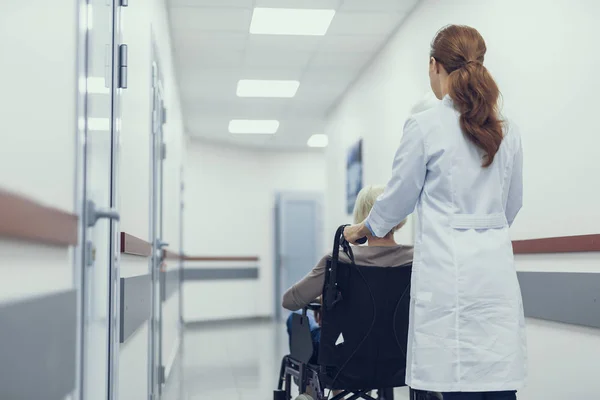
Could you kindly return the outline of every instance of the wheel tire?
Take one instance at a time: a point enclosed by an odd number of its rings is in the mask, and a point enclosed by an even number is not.
[[[294,400],[315,400],[312,397],[306,394],[303,394],[299,396]]]

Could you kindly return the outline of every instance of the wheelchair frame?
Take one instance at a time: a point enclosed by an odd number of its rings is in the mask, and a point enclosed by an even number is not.
[[[393,388],[381,389],[371,388],[362,390],[354,391],[345,390],[335,396],[331,397],[325,395],[325,390],[330,389],[321,383],[320,372],[320,366],[307,363],[296,359],[290,355],[286,355],[282,360],[277,388],[274,392],[274,400],[291,400],[291,390],[293,381],[297,382],[300,394],[306,394],[309,387],[312,393],[317,396],[314,400],[356,400],[360,399],[367,400],[394,400]],[[307,318],[307,310],[320,311],[321,304],[312,303],[303,309],[302,317]],[[370,393],[377,390],[377,397],[372,397]]]
[[[326,396],[325,392],[328,388],[322,384],[319,373],[320,366],[302,362],[289,355],[283,357],[281,365],[277,388],[274,392],[273,400],[292,400],[291,396],[291,392],[293,381],[296,381],[298,385],[300,396],[305,395],[308,388],[311,388],[312,394],[318,396],[312,400],[357,400],[361,399],[366,400],[394,400],[394,388],[376,389],[374,388],[356,391],[345,390],[333,397]],[[421,391],[410,388],[410,400],[443,400],[442,396],[438,393]],[[306,318],[308,308],[316,312],[321,308],[321,304],[311,304],[303,309],[302,317]],[[377,397],[372,397],[370,393],[377,390]],[[351,397],[346,398],[349,394]]]
[[[303,331],[291,336],[305,335],[297,342],[299,345],[298,354],[291,354],[283,357],[280,372],[277,388],[274,392],[273,400],[291,400],[291,391],[293,380],[298,383],[300,397],[295,400],[307,399],[307,388],[311,389],[312,394],[317,397],[312,400],[394,400],[394,388],[370,388],[358,390],[345,390],[331,398],[325,395],[325,389],[334,390],[325,386],[321,378],[321,366],[310,364],[311,354],[314,354],[314,345],[307,324]],[[330,286],[328,291],[324,287],[324,302],[327,307],[332,307],[341,297],[336,285],[336,265],[329,270],[330,275],[325,284]],[[336,233],[332,255],[332,259],[337,263],[340,246],[354,264],[354,256],[350,244],[343,238],[343,230],[345,226],[340,226]],[[441,394],[427,392],[410,389],[410,400],[442,400]],[[299,324],[302,328],[302,319],[307,320],[307,310],[320,311],[322,304],[312,303],[303,308],[302,317]],[[377,397],[372,397],[370,393],[377,390]],[[292,353],[294,353],[294,345],[292,345]],[[310,350],[307,343],[310,343]]]

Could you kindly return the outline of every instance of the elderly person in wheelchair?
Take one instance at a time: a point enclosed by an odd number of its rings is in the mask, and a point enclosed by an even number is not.
[[[413,247],[396,244],[394,233],[404,225],[404,220],[383,238],[369,238],[367,246],[350,246],[343,238],[343,226],[336,232],[333,251],[322,259],[307,276],[292,286],[284,295],[282,306],[294,312],[288,319],[291,354],[283,358],[278,388],[274,393],[274,400],[291,400],[291,386],[293,381],[297,382],[301,395],[298,399],[326,400],[333,393],[331,400],[351,399],[382,400],[394,400],[393,387],[405,386],[406,354]],[[361,222],[367,217],[377,197],[383,193],[384,186],[369,186],[359,192],[354,211],[354,222]],[[411,392],[411,399],[435,399],[434,394]],[[316,312],[317,318],[310,318],[310,310]]]

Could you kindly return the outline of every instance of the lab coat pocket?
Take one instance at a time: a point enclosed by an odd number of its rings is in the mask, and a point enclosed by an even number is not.
[[[511,242],[508,231],[508,225],[495,227],[481,228],[468,228],[461,226],[453,228],[454,254],[457,288],[457,293],[464,304],[476,303],[482,304],[487,301],[504,303],[508,301],[514,301],[516,279]]]

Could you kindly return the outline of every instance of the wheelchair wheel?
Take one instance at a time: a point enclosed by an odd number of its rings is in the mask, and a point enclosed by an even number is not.
[[[312,397],[306,394],[303,394],[299,396],[294,400],[315,400]]]

